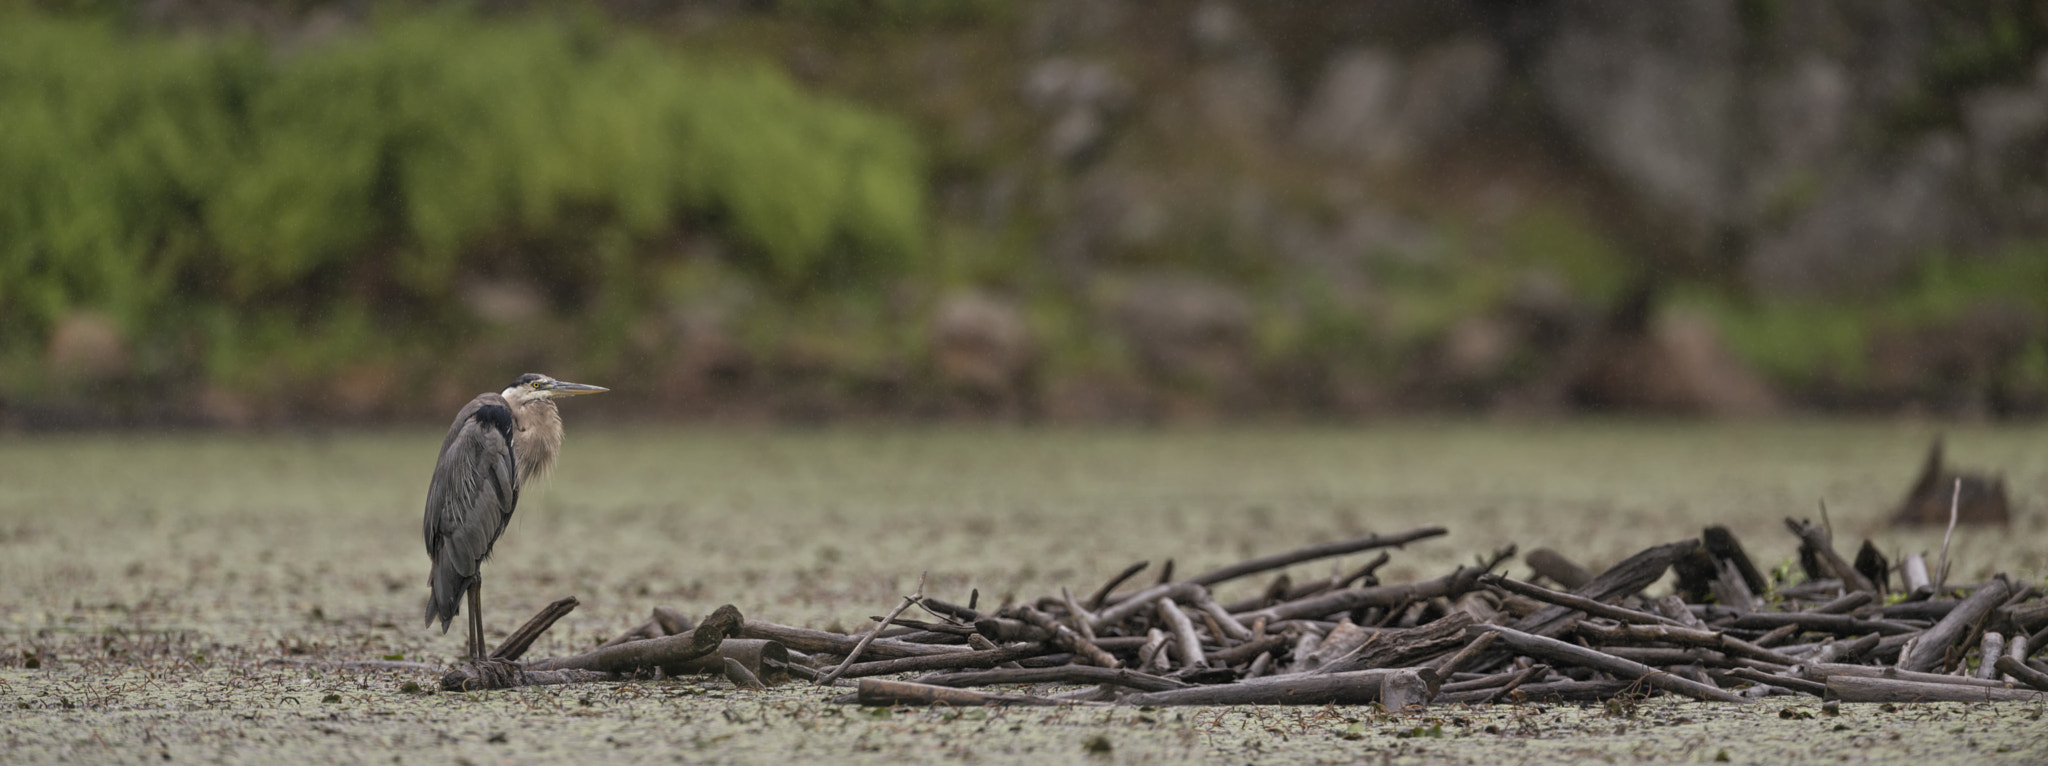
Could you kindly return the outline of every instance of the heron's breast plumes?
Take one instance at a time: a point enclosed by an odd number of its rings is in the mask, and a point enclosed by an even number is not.
[[[544,398],[535,398],[522,403],[517,414],[518,426],[514,433],[513,446],[518,475],[518,486],[524,487],[530,479],[543,475],[552,468],[563,438],[562,422],[555,404]]]

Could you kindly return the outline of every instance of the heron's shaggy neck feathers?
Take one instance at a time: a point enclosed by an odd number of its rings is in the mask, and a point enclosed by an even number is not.
[[[556,405],[547,397],[529,397],[515,402],[512,407],[515,423],[512,445],[518,474],[517,486],[524,488],[530,479],[545,474],[553,465],[563,438],[562,422]]]

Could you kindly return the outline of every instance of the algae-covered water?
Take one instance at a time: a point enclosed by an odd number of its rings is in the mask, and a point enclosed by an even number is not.
[[[1907,761],[2040,762],[2048,753],[2043,705],[1844,706],[1841,717],[1819,716],[1811,699],[1735,707],[1660,700],[1622,711],[1598,706],[1439,708],[1391,717],[1356,708],[1254,708],[872,711],[828,704],[832,691],[797,685],[751,694],[711,679],[460,694],[407,694],[408,680],[432,687],[432,673],[331,671],[264,664],[271,658],[453,660],[462,637],[420,627],[427,564],[418,524],[438,431],[306,435],[0,435],[0,741],[9,762],[187,760],[783,762],[798,759],[1148,762],[1489,761]],[[656,604],[700,614],[730,602],[755,619],[845,629],[887,609],[928,570],[927,594],[963,602],[977,588],[984,603],[1094,587],[1133,560],[1173,561],[1185,573],[1317,541],[1440,523],[1452,534],[1401,550],[1380,574],[1391,581],[1436,575],[1505,544],[1553,547],[1596,567],[1716,522],[1730,526],[1765,567],[1791,559],[1795,544],[1781,520],[1827,509],[1844,551],[1869,536],[1888,554],[1939,549],[1941,531],[1897,532],[1882,525],[1938,430],[1925,423],[1410,423],[1350,429],[1087,430],[975,429],[691,430],[577,426],[571,412],[570,439],[553,479],[528,493],[485,573],[485,614],[495,640],[550,600],[572,594],[583,602],[529,656],[570,653],[639,623]],[[2019,512],[2010,530],[1959,530],[1950,552],[1959,582],[2003,570],[2039,583],[2048,566],[2048,432],[2041,427],[1946,428],[1951,461],[2004,475]],[[1356,565],[1356,558],[1296,567],[1297,580]]]

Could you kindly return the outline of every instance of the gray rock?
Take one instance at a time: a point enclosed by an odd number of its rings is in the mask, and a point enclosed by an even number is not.
[[[1035,65],[1026,77],[1022,90],[1026,103],[1037,110],[1054,116],[1044,141],[1046,152],[1061,163],[1079,166],[1097,155],[1108,141],[1110,116],[1126,108],[1132,97],[1131,87],[1106,64],[1055,57]]]
[[[1480,39],[1463,39],[1423,51],[1412,64],[1402,62],[1386,50],[1368,47],[1347,49],[1334,57],[1297,123],[1297,138],[1312,149],[1380,164],[1400,163],[1415,160],[1435,145],[1460,133],[1493,99],[1500,78],[1501,58],[1495,48]]]
[[[1378,48],[1362,47],[1341,51],[1328,65],[1298,123],[1297,136],[1303,144],[1321,151],[1369,158],[1375,154],[1374,146],[1391,133],[1402,97],[1403,66],[1392,52]]]
[[[1766,75],[1757,86],[1754,131],[1755,151],[1747,153],[1742,174],[1746,188],[1744,206],[1750,221],[1766,221],[1813,192],[1812,186],[1830,175],[1846,160],[1852,148],[1847,139],[1851,128],[1854,93],[1850,75],[1839,61],[1811,53],[1802,57],[1785,70]]]
[[[1601,0],[1566,0],[1559,7],[1559,30],[1540,53],[1535,78],[1539,91],[1557,121],[1598,164],[1641,194],[1651,210],[1674,221],[1686,233],[1681,250],[1700,251],[1726,215],[1728,204],[1728,163],[1732,144],[1731,115],[1736,99],[1740,25],[1735,4],[1716,0],[1682,0],[1654,3]]]
[[[1235,6],[1224,0],[1207,0],[1196,7],[1189,20],[1189,40],[1199,55],[1207,57],[1229,57],[1245,55],[1259,55],[1263,48],[1263,43],[1251,29]]]
[[[95,384],[108,382],[126,376],[132,366],[132,353],[128,342],[118,324],[108,315],[91,311],[75,311],[65,315],[54,327],[46,352],[47,368],[53,379],[70,384]]]
[[[1959,195],[1965,183],[1966,159],[1963,141],[1953,135],[1937,134],[1926,139],[1893,167],[1865,170],[1837,181],[1826,189],[1817,202],[1780,229],[1760,233],[1746,266],[1746,280],[1761,294],[1806,296],[1866,292],[1888,285],[1903,275],[1918,255],[1956,240],[1960,223]]]
[[[1263,142],[1268,140],[1286,113],[1287,105],[1284,88],[1277,69],[1269,58],[1261,57],[1243,57],[1204,65],[1196,74],[1194,83],[1197,105],[1204,122],[1221,134],[1242,142]]]
[[[2036,84],[2025,87],[1996,87],[1983,90],[1965,97],[1962,104],[1962,123],[1969,146],[1972,180],[1979,194],[1997,199],[2019,201],[2031,196],[2038,205],[2043,182],[2048,180],[2048,86]],[[2018,217],[2040,224],[2043,218],[2021,212]]]
[[[960,291],[945,296],[935,309],[931,325],[931,343],[934,372],[940,383],[949,387],[966,390],[994,399],[1014,397],[1038,359],[1038,344],[1020,310],[1013,302],[979,291]]]
[[[1107,64],[1062,57],[1048,59],[1037,64],[1027,73],[1022,89],[1027,104],[1041,111],[1058,113],[1077,108],[1112,110],[1123,108],[1132,96],[1132,87]]]
[[[1250,382],[1253,310],[1247,297],[1228,285],[1204,278],[1177,274],[1146,274],[1131,279],[1114,293],[1111,304],[1113,319],[1130,345],[1141,368],[1154,378],[1227,391],[1241,388]]]

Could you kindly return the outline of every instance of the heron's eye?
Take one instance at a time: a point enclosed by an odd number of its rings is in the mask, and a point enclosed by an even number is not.
[[[543,386],[543,381],[537,381],[530,382],[530,387],[536,389],[541,389]]]

